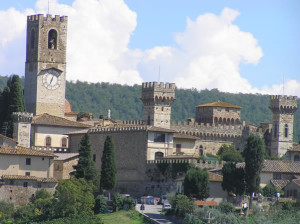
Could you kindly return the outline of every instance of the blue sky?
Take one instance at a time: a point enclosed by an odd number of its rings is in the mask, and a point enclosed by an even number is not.
[[[246,1],[214,0],[210,1],[194,0],[178,1],[162,0],[84,0],[50,0],[50,14],[65,14],[69,15],[68,48],[68,80],[77,80],[115,82],[123,84],[132,84],[144,81],[158,81],[158,71],[160,66],[160,81],[176,82],[177,86],[184,88],[210,89],[215,88],[229,92],[257,92],[261,93],[282,94],[282,83],[285,79],[285,94],[300,95],[300,65],[299,61],[300,43],[300,1],[296,0],[280,1]],[[14,73],[24,75],[25,49],[24,22],[15,33],[9,36],[0,32],[0,67],[0,75],[8,75]],[[13,18],[17,21],[23,17],[17,14],[47,13],[47,0],[11,0],[0,2],[0,19],[7,18]],[[89,50],[75,48],[76,30],[82,34],[92,32],[96,36],[92,39],[91,35],[83,35],[92,46],[86,46]],[[79,17],[86,21],[89,18],[96,22],[85,27]],[[211,40],[217,41],[215,45],[209,46]],[[75,52],[79,52],[82,58],[74,56]],[[12,6],[16,11],[7,13]],[[222,46],[229,46],[221,50]],[[16,22],[9,26],[14,27]],[[89,13],[89,17],[84,16]]]

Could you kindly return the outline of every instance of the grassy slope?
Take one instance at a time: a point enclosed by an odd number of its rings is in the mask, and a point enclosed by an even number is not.
[[[99,215],[104,222],[104,224],[114,224],[118,223],[127,224],[144,224],[148,223],[143,220],[143,217],[136,211],[133,210],[129,211],[121,211],[113,213],[103,214],[101,214]]]

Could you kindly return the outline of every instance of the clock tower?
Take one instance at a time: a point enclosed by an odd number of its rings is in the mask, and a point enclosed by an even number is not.
[[[66,54],[67,32],[67,16],[55,16],[49,15],[45,16],[40,14],[38,15],[32,15],[27,17],[27,30],[26,53],[25,78],[25,89],[24,93],[25,97],[25,102],[27,111],[36,115],[46,113],[64,118],[65,102],[66,67]]]

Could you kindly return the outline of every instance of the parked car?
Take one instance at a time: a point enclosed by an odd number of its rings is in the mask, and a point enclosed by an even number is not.
[[[172,209],[171,205],[168,203],[164,203],[163,206],[163,211],[166,211]]]

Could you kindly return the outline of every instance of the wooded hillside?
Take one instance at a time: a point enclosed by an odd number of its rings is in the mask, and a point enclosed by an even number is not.
[[[86,82],[80,82],[78,81],[74,83],[67,81],[66,98],[72,106],[72,110],[78,112],[92,112],[96,118],[102,115],[107,116],[107,110],[110,108],[112,119],[130,120],[142,119],[143,105],[140,99],[141,97],[141,86],[139,85],[130,86],[104,83],[89,84]],[[176,99],[172,107],[172,120],[179,121],[184,121],[189,117],[195,117],[195,106],[206,103],[213,102],[218,100],[237,105],[242,107],[241,119],[246,121],[246,123],[252,123],[257,125],[261,122],[270,122],[272,118],[271,112],[269,109],[269,95],[253,94],[236,94],[220,92],[216,89],[198,91],[195,89],[176,89],[175,95]],[[300,109],[298,109],[295,114],[294,137],[294,141],[300,141]],[[4,87],[8,78],[0,76],[0,90]],[[300,107],[300,100],[298,100],[298,107]]]

